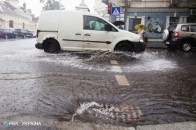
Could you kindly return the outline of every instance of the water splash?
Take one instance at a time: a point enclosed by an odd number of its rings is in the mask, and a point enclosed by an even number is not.
[[[123,70],[125,71],[123,72],[137,72],[154,71],[167,71],[169,70],[178,68],[178,67],[177,63],[168,59],[168,57],[166,60],[165,54],[161,55],[157,52],[153,52],[149,53],[150,52],[144,52],[144,53],[132,55],[134,56],[131,56],[137,59],[137,62],[129,65],[125,66]]]
[[[162,52],[145,52],[137,54],[135,53],[129,53],[117,52],[113,53],[109,52],[75,52],[73,53],[67,52],[56,54],[50,54],[42,52],[37,50],[27,49],[27,50],[19,52],[15,52],[17,53],[13,55],[9,54],[1,55],[0,54],[1,60],[9,58],[14,59],[18,59],[22,61],[30,60],[34,61],[43,62],[48,62],[59,65],[64,66],[69,66],[80,69],[84,70],[105,71],[112,71],[110,63],[111,60],[115,60],[119,62],[124,64],[124,66],[120,66],[124,72],[134,72],[155,71],[167,71],[173,69],[178,68],[177,63],[169,60],[166,57],[166,53]]]
[[[96,102],[84,102],[79,105],[79,106],[76,110],[73,116],[72,117],[72,121],[76,120],[75,119],[75,116],[79,116],[86,115],[94,116],[94,118],[99,119],[105,120],[105,119],[109,120],[113,120],[117,122],[122,122],[131,124],[139,121],[141,116],[142,116],[142,113],[139,107],[137,106],[131,106],[126,103],[120,104],[121,105],[115,104],[111,104],[103,103],[105,104],[100,104]]]
[[[123,70],[126,72],[138,72],[153,71],[167,71],[173,69],[178,68],[177,64],[174,62],[163,59],[157,59],[159,60],[155,60],[147,62],[141,64],[131,65],[126,67],[125,66]]]

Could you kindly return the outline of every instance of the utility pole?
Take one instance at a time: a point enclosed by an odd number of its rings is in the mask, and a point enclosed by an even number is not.
[[[111,13],[112,15],[111,11],[112,5],[110,0],[108,0],[108,9],[109,19],[110,23],[112,20],[112,18]]]
[[[124,26],[126,31],[127,27],[127,19],[126,21],[127,15],[127,7],[128,3],[127,5],[128,1],[129,0],[124,0],[125,11],[124,12],[124,21],[125,25]]]

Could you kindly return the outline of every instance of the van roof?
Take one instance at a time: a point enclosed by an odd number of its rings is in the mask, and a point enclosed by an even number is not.
[[[86,15],[98,17],[102,19],[104,19],[104,18],[96,14],[90,13],[92,12],[80,11],[72,11],[58,10],[50,10],[46,11],[43,11],[41,15],[45,14],[49,16],[50,16],[50,12],[51,13],[54,15],[61,13],[59,14],[63,13],[67,14],[65,13],[74,14]],[[119,28],[115,27],[115,25],[114,25],[110,22],[106,20],[104,21],[106,21],[112,25],[117,29]]]

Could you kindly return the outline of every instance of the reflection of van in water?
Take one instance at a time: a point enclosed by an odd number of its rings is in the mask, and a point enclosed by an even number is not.
[[[139,53],[145,50],[145,45],[140,37],[136,34],[126,31],[121,30],[119,29],[111,23],[96,15],[92,14],[88,12],[72,11],[43,11],[39,19],[37,34],[37,41],[36,48],[40,49],[44,49],[45,52],[53,53],[57,53],[61,50],[78,51],[89,50],[111,51],[124,51],[135,52]]]

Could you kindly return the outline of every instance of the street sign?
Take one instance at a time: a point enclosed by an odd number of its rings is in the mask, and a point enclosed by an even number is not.
[[[120,16],[121,11],[120,7],[112,7],[112,14],[110,15],[115,16]]]

